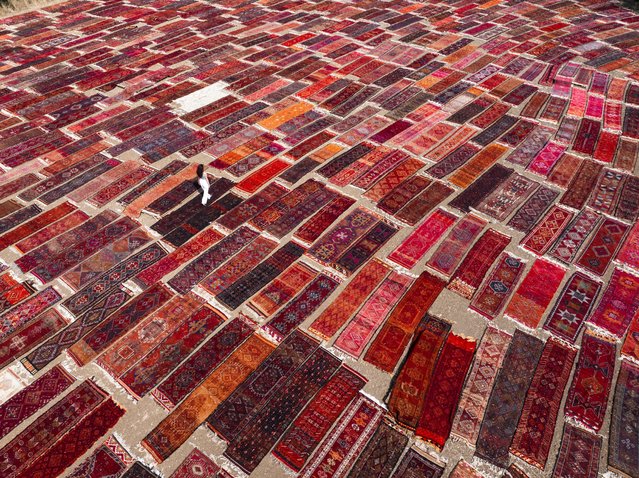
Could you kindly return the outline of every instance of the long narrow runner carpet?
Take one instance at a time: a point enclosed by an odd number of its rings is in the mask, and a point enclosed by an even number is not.
[[[0,338],[5,338],[24,325],[31,322],[37,315],[49,307],[57,303],[61,298],[60,294],[54,287],[49,286],[0,316]]]
[[[0,406],[0,437],[4,437],[12,430],[39,410],[44,407],[73,384],[76,380],[60,365],[54,367],[35,381],[12,397]]]
[[[535,374],[535,370],[543,351],[543,341],[518,330],[514,334],[502,363],[502,367],[497,374],[480,429],[476,446],[476,455],[492,463],[505,468],[508,463],[509,449],[517,428],[518,422],[523,409],[527,391]]]
[[[183,321],[171,332],[167,335],[137,363],[117,377],[119,383],[125,387],[134,397],[140,398],[147,394],[151,389],[162,381],[185,358],[212,334],[217,327],[225,321],[224,317],[214,310],[204,306],[190,316],[183,317]]]
[[[474,340],[470,340],[451,333],[448,336],[438,359],[424,400],[425,406],[423,407],[416,434],[439,449],[443,448],[449,436],[456,409],[467,373],[474,356],[476,344]]]
[[[111,294],[114,289],[127,280],[156,262],[168,254],[166,250],[157,243],[153,243],[141,251],[132,255],[127,259],[113,267],[99,276],[90,284],[81,289],[64,301],[62,305],[72,314],[77,317],[84,313],[101,300]]]
[[[341,366],[326,384],[321,388],[313,399],[298,416],[286,432],[280,439],[273,452],[276,457],[292,470],[299,472],[318,446],[323,438],[349,404],[355,399],[359,391],[365,384],[365,379],[361,376],[347,367]]]
[[[418,227],[388,256],[390,260],[408,269],[412,269],[415,265],[455,222],[457,217],[443,210],[439,209],[432,214]]]
[[[256,414],[253,420],[230,444],[224,454],[246,472],[250,472],[255,469],[264,456],[270,452],[273,447],[299,413],[319,390],[325,385],[340,365],[340,361],[322,349],[318,349],[309,358],[296,372],[292,374],[276,395]]]
[[[160,463],[168,458],[217,407],[221,402],[229,396],[232,392],[273,350],[273,345],[256,335],[252,335],[241,345],[212,373],[174,410],[141,441],[143,445]]]
[[[333,344],[336,348],[354,357],[360,358],[369,342],[390,312],[413,282],[413,278],[408,275],[392,272],[371,295],[362,306],[355,316],[342,331]]]
[[[117,289],[97,302],[73,322],[53,336],[22,359],[22,363],[31,373],[35,373],[43,368],[57,357],[65,350],[74,344],[131,298],[131,295],[121,290]]]
[[[596,478],[599,474],[599,465],[602,443],[601,437],[573,425],[566,423],[564,427],[561,445],[552,476],[554,478],[568,478],[572,476],[578,476],[586,478]]]
[[[311,268],[303,262],[297,262],[287,269],[275,280],[252,298],[249,303],[250,307],[255,310],[263,316],[267,317],[271,316],[279,310],[281,306],[285,304],[295,296],[317,276],[317,271]]]
[[[62,274],[97,252],[105,246],[129,233],[140,225],[126,217],[124,219],[107,226],[95,235],[75,245],[74,248],[57,256],[50,257],[48,262],[34,269],[30,272],[43,283],[46,283]]]
[[[593,431],[597,432],[602,428],[614,375],[615,363],[616,345],[608,339],[594,334],[587,330],[583,336],[580,351],[572,381],[565,404],[564,411],[565,415],[575,420]]]
[[[442,280],[433,276],[427,272],[423,272],[405,294],[395,308],[366,353],[364,360],[374,365],[384,371],[390,373],[394,370],[406,347],[409,343],[421,319],[436,299],[443,289],[445,284]]]
[[[18,476],[33,464],[37,463],[37,459],[65,434],[80,422],[87,415],[107,399],[107,393],[100,388],[91,381],[84,381],[39,417],[0,450],[0,466],[3,476],[12,477]]]
[[[493,263],[510,242],[511,238],[493,229],[488,229],[477,241],[470,250],[448,284],[447,288],[459,294],[463,297],[470,299],[481,283],[484,276]]]
[[[8,336],[4,339],[0,341],[0,366],[5,366],[15,359],[27,353],[32,349],[51,336],[65,327],[68,323],[56,309],[48,309],[35,317],[26,324]]]
[[[64,436],[18,476],[26,478],[54,478],[59,476],[90,448],[115,425],[124,414],[125,410],[115,403],[112,398],[108,398],[74,426],[72,430]]]
[[[250,323],[242,317],[238,317],[230,322],[170,374],[154,392],[154,396],[161,405],[168,409],[172,409],[201,383],[207,377],[208,373],[220,365],[237,348],[250,337],[254,329]]]
[[[459,402],[451,432],[455,436],[474,446],[478,436],[480,428],[493,385],[504,358],[512,336],[494,327],[488,327],[485,332],[477,351],[475,360]]]
[[[265,325],[261,328],[268,334],[280,341],[287,336],[309,316],[322,305],[322,304],[328,297],[339,285],[338,281],[327,275],[323,274],[319,274],[316,278],[311,281],[307,286]]]
[[[332,431],[321,444],[304,469],[300,472],[300,476],[305,478],[318,477],[324,474],[335,477],[341,477],[345,476],[355,457],[363,448],[379,424],[382,417],[383,410],[373,401],[360,394],[343,415]]]
[[[293,242],[289,242],[273,253],[269,258],[234,282],[221,292],[217,297],[218,300],[231,309],[235,309],[275,278],[304,253],[304,248]]]
[[[491,320],[493,319],[500,313],[523,272],[525,264],[520,258],[511,255],[507,253],[502,253],[497,259],[496,264],[492,270],[488,274],[484,282],[477,290],[471,301],[469,308],[474,311]]]
[[[546,310],[550,304],[566,273],[565,269],[551,262],[538,258],[533,264],[509,301],[503,315],[531,328],[536,328],[541,321]]]
[[[75,290],[79,290],[101,274],[128,258],[134,252],[151,241],[151,237],[142,229],[137,229],[123,238],[115,241],[101,249],[100,251],[63,275],[61,279]]]
[[[117,377],[134,364],[167,335],[173,332],[179,325],[181,319],[192,316],[202,305],[204,301],[199,297],[193,294],[182,296],[175,296],[153,312],[142,319],[97,358],[96,363],[110,373],[113,377]]]
[[[407,356],[392,384],[392,389],[387,400],[389,411],[397,422],[411,429],[416,429],[421,416],[426,395],[439,354],[452,325],[434,317],[426,316],[420,325],[420,330],[417,337],[411,346]]]
[[[89,362],[114,342],[147,315],[153,312],[169,300],[172,294],[167,288],[161,285],[156,285],[133,299],[90,332],[68,350],[69,355],[79,364],[83,365]]]
[[[208,426],[227,442],[231,441],[250,423],[252,418],[278,390],[287,377],[295,371],[319,346],[318,342],[305,334],[296,331],[283,341],[235,391],[221,404],[217,408],[206,420]]]
[[[344,289],[310,326],[308,330],[323,338],[329,339],[347,322],[350,317],[380,283],[389,273],[390,268],[382,262],[377,260],[373,260],[365,266],[362,269],[347,285]]]
[[[207,229],[171,252],[143,271],[137,274],[133,279],[136,284],[142,288],[148,288],[157,282],[163,277],[176,269],[181,265],[196,257],[206,249],[222,238],[222,235],[214,229]]]
[[[71,228],[58,235],[39,247],[33,249],[15,261],[16,265],[24,272],[26,272],[49,261],[51,257],[59,254],[89,236],[91,236],[108,225],[116,219],[117,215],[111,211],[106,211],[89,219],[77,226],[69,225]]]
[[[374,478],[387,478],[395,467],[401,456],[408,442],[408,437],[403,434],[387,422],[383,421],[377,429],[364,449],[348,475],[349,478],[356,478],[360,476],[366,476]]]
[[[613,272],[607,287],[602,296],[597,307],[588,319],[588,322],[601,328],[608,332],[614,336],[620,338],[624,336],[634,315],[639,308],[639,276],[627,272],[617,268]]]
[[[213,270],[252,241],[258,234],[258,233],[246,227],[242,227],[230,235],[222,239],[207,250],[202,253],[173,277],[168,283],[172,288],[182,294],[187,292],[203,279]]]
[[[427,262],[426,265],[449,278],[454,272],[472,243],[486,225],[486,221],[474,215],[469,215],[460,220],[451,230],[449,234]]]
[[[576,272],[565,285],[556,302],[553,308],[549,314],[543,327],[563,339],[573,343],[578,335],[581,325],[588,316],[595,303],[602,285],[582,273]]]
[[[630,476],[636,475],[639,471],[639,458],[633,445],[639,425],[639,368],[633,364],[622,360],[615,390],[612,415],[609,434],[608,453],[608,465],[611,470]]]
[[[585,270],[598,276],[603,276],[622,243],[625,236],[629,228],[626,224],[612,219],[605,219],[598,227],[593,236],[575,263],[585,269]]]
[[[551,337],[547,342],[536,369],[535,375],[527,395],[517,429],[510,450],[525,461],[543,470],[547,461],[553,437],[557,417],[564,390],[570,375],[576,354],[576,350]]]

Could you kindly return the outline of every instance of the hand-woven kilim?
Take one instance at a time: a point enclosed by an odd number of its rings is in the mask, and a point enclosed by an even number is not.
[[[589,323],[601,328],[616,337],[620,338],[624,336],[633,317],[639,308],[639,277],[635,275],[617,268],[613,272],[612,276],[609,283],[592,315],[587,319]]]
[[[271,344],[258,336],[253,335],[240,346],[168,416],[147,435],[142,442],[158,461],[162,461],[170,456],[191,434],[243,380],[247,378],[268,355],[274,348]]]
[[[580,330],[581,325],[588,316],[595,303],[602,285],[582,273],[576,272],[566,284],[556,301],[554,306],[547,318],[543,327],[569,342],[574,343]]]
[[[117,474],[123,474],[128,466],[133,460],[113,436],[110,436],[105,443],[98,448],[68,475],[73,478],[97,478]]]
[[[433,254],[427,263],[428,266],[447,277],[451,276],[461,261],[472,243],[486,225],[486,221],[474,215],[468,215],[462,219],[455,225],[439,247]]]
[[[533,264],[510,300],[504,312],[504,316],[508,317],[530,328],[536,328],[540,322],[555,293],[562,281],[566,273],[565,269],[550,262],[539,258]]]
[[[234,439],[250,422],[253,416],[271,397],[276,392],[288,375],[294,372],[317,348],[319,344],[315,339],[296,331],[281,343],[258,367],[241,386],[236,389],[207,419],[208,426],[228,442]]]
[[[63,305],[68,311],[77,317],[84,313],[100,300],[107,296],[122,283],[156,262],[167,254],[165,250],[158,243],[154,243],[141,251],[130,256],[124,261],[118,264],[100,275],[90,284],[81,289],[66,300]]]
[[[314,333],[323,338],[329,339],[347,322],[350,317],[380,283],[389,273],[389,268],[385,263],[375,260],[368,264],[350,281],[346,287],[310,326],[309,330]]]
[[[382,422],[368,443],[348,475],[349,478],[356,478],[360,476],[381,477],[388,477],[399,460],[408,442],[408,438],[398,430],[386,422]]]
[[[525,266],[521,259],[506,253],[502,253],[492,271],[488,274],[484,283],[476,292],[470,304],[470,309],[480,314],[489,319],[494,319],[501,311],[506,301],[510,296],[522,273]]]
[[[154,392],[155,398],[164,406],[170,409],[176,405],[190,393],[206,378],[208,373],[219,365],[239,346],[252,334],[253,328],[249,322],[239,317],[230,322],[170,374]]]
[[[223,478],[230,476],[202,452],[195,447],[173,473],[169,478],[194,478],[198,477]]]
[[[639,89],[639,17],[628,2],[404,0],[400,2],[187,0],[61,0],[20,13],[5,8],[0,35],[0,383],[0,475],[15,478],[229,477],[234,474],[283,478],[291,471],[308,477],[399,478],[496,476],[590,478],[607,471],[639,477],[635,363],[639,358]],[[104,388],[97,402],[81,380],[91,377]]]
[[[71,347],[68,352],[75,361],[81,365],[87,363],[108,347],[142,319],[160,307],[169,300],[172,294],[167,288],[161,285],[157,285],[136,297],[105,320]]]
[[[602,442],[602,438],[570,424],[566,423],[564,427],[561,446],[555,467],[552,476],[555,478],[568,478],[571,476],[578,476],[586,478],[596,478],[598,475]]]
[[[576,262],[576,264],[582,267],[587,271],[600,276],[604,275],[612,259],[619,248],[628,229],[627,225],[612,219],[605,219],[598,227],[593,236]]]
[[[136,229],[129,235],[106,246],[94,255],[63,275],[62,278],[66,284],[70,285],[74,290],[78,290],[91,282],[101,274],[123,261],[138,249],[151,241],[151,237],[142,229]]]
[[[5,338],[9,336],[21,327],[33,321],[40,313],[60,300],[61,296],[59,292],[54,287],[50,286],[29,298],[0,316],[0,338]]]
[[[458,403],[464,382],[475,352],[476,344],[474,340],[469,340],[454,334],[449,334],[439,356],[427,391],[424,400],[424,405],[417,429],[415,433],[438,449],[443,448],[449,436],[454,416],[455,409]]]
[[[153,313],[143,319],[98,358],[97,363],[116,378],[143,357],[167,335],[174,331],[179,325],[181,320],[192,315],[201,307],[203,300],[197,296],[191,294],[184,296],[178,296],[173,298]]]
[[[35,267],[46,262],[53,256],[76,244],[88,236],[92,235],[117,218],[117,215],[111,211],[105,211],[83,222],[75,228],[73,223],[65,224],[65,226],[55,238],[47,237],[44,244],[35,248],[31,245],[29,253],[16,260],[16,265],[24,272],[29,271]]]
[[[572,418],[597,433],[602,426],[608,402],[608,398],[614,374],[616,346],[610,339],[585,331],[582,340],[582,346],[564,409],[565,416]]]
[[[267,317],[275,313],[283,304],[287,302],[312,280],[316,277],[317,272],[301,262],[298,262],[289,267],[284,273],[252,298],[249,305],[260,314]]]
[[[342,331],[333,344],[336,348],[354,357],[359,358],[379,327],[407,289],[411,284],[414,278],[393,271],[381,284],[362,306],[357,314]]]
[[[182,322],[159,343],[155,348],[150,351],[138,362],[118,377],[118,381],[136,398],[143,396],[164,379],[181,361],[210,335],[224,320],[220,314],[207,307],[203,307],[189,316],[182,317]]]
[[[256,413],[253,419],[230,444],[224,454],[246,472],[252,472],[262,459],[276,443],[299,413],[319,390],[328,382],[337,369],[340,363],[339,359],[331,356],[326,350],[319,348],[292,374],[267,404]]]
[[[468,299],[472,297],[478,287],[479,287],[484,276],[488,271],[493,263],[509,243],[511,238],[492,229],[488,229],[478,240],[473,246],[466,256],[464,260],[456,271],[447,287],[453,291]]]
[[[432,214],[404,240],[400,246],[387,257],[394,262],[409,269],[411,269],[455,222],[457,217],[442,210],[437,210]]]
[[[4,476],[20,476],[29,466],[37,463],[40,456],[48,450],[61,438],[103,402],[108,399],[106,392],[91,381],[87,380],[74,389],[61,400],[48,409],[0,450],[0,468]]]
[[[58,477],[72,464],[86,452],[110,429],[115,426],[121,417],[125,414],[125,410],[115,403],[110,397],[103,403],[97,406],[94,410],[75,425],[72,432],[66,434],[25,470],[21,476],[28,476],[36,478]]]
[[[54,399],[72,385],[76,381],[60,366],[55,366],[51,370],[44,374],[31,384],[12,397],[0,407],[0,436],[4,437],[16,427]]]
[[[318,445],[331,426],[348,405],[356,396],[359,390],[364,386],[365,382],[362,377],[346,367],[341,367],[337,371],[296,419],[286,433],[279,441],[272,453],[286,465],[296,471],[300,470]]]
[[[406,347],[409,343],[422,318],[444,288],[444,282],[425,271],[411,286],[397,305],[369,348],[364,358],[368,362],[386,372],[390,373],[394,370]]]
[[[451,326],[447,323],[434,317],[426,316],[422,323],[417,337],[411,346],[406,359],[392,383],[392,389],[387,400],[389,411],[396,421],[410,429],[416,429],[421,416],[426,397],[425,395],[431,382],[433,373],[442,347],[445,342]]]
[[[512,337],[508,334],[490,326],[485,332],[477,352],[475,360],[459,402],[453,426],[451,432],[455,436],[474,446],[478,436],[479,430],[494,381],[503,360],[510,341]]]
[[[551,337],[547,342],[536,369],[535,375],[529,388],[517,429],[510,448],[513,453],[529,463],[541,469],[545,468],[553,437],[556,420],[564,390],[570,374],[576,354],[576,350]]]
[[[516,431],[518,422],[523,409],[527,391],[533,378],[537,364],[542,354],[543,342],[532,336],[518,330],[514,334],[502,363],[502,367],[496,377],[479,433],[476,448],[476,455],[504,468],[508,463],[508,451]]]
[[[360,453],[378,425],[382,417],[382,411],[381,407],[368,398],[360,394],[344,414],[331,432],[321,444],[306,466],[300,473],[301,477],[321,476],[320,473],[335,477],[344,477],[351,466],[355,457]]]
[[[337,287],[340,283],[327,275],[321,274],[315,278],[293,299],[265,325],[261,328],[267,333],[273,336],[279,341],[285,337],[298,326],[320,306]]]
[[[633,436],[638,424],[638,418],[639,406],[637,390],[639,386],[639,368],[626,361],[622,361],[615,390],[613,406],[613,416],[610,428],[608,455],[608,466],[612,470],[628,476],[636,475],[639,471],[639,462],[633,445],[634,441]]]

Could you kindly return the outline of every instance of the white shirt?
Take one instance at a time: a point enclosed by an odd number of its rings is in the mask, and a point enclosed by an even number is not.
[[[210,185],[206,175],[202,175],[204,176],[200,178],[198,178],[198,183],[200,187],[201,187],[203,191],[202,200],[202,205],[206,205],[207,201],[212,197],[208,193]]]

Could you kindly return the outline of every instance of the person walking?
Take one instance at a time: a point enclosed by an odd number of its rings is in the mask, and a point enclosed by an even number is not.
[[[204,166],[200,163],[197,167],[198,184],[203,191],[202,200],[202,205],[206,205],[208,201],[212,197],[209,193],[210,184],[204,172]]]

